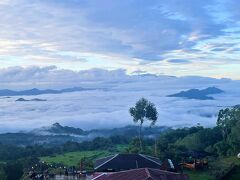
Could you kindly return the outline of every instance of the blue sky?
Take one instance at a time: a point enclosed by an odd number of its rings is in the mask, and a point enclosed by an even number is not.
[[[60,69],[67,69],[76,71],[97,68],[110,70],[123,69],[128,73],[146,73],[180,76],[195,75],[221,78],[225,77],[239,80],[240,62],[240,13],[238,0],[0,0],[0,69],[16,66],[27,67],[32,65],[43,67],[53,65]]]

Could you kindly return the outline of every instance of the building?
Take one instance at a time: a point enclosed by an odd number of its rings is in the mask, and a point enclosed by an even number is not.
[[[110,173],[103,173],[92,179],[95,180],[189,180],[189,178],[187,175],[183,174],[165,171],[157,169],[147,168],[142,168],[138,169],[134,169],[125,171]]]
[[[145,155],[141,154],[118,154],[114,155],[103,158],[97,160],[94,167],[96,173],[97,172],[115,172],[133,169],[144,168],[149,168],[160,169],[161,165],[161,163],[159,159],[155,157]]]

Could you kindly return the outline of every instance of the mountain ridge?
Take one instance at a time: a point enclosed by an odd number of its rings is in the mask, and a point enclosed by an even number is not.
[[[189,99],[206,100],[214,100],[214,98],[208,95],[221,94],[219,93],[224,93],[224,91],[218,88],[214,87],[209,87],[201,90],[197,89],[190,89],[186,91],[182,91],[178,93],[166,96],[169,97],[180,97]]]
[[[22,95],[28,96],[33,95],[50,94],[58,94],[71,92],[75,92],[88,90],[92,90],[94,89],[90,89],[79,87],[74,87],[72,88],[67,88],[58,90],[50,89],[41,90],[36,88],[26,90],[18,91],[13,90],[5,89],[0,90],[0,96],[24,96]]]

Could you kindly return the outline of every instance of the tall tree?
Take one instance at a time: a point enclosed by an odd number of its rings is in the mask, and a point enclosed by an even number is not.
[[[142,152],[142,126],[143,124],[146,120],[151,121],[151,125],[154,125],[156,122],[158,117],[158,113],[156,108],[154,104],[146,99],[144,98],[142,98],[136,102],[135,106],[130,108],[129,111],[130,115],[133,117],[133,121],[136,123],[139,123],[139,135],[140,149]]]
[[[234,108],[228,108],[220,110],[218,115],[217,124],[217,125],[222,131],[223,138],[226,139],[227,136],[230,132],[232,127],[239,121],[240,121],[240,107],[236,106],[232,107]]]

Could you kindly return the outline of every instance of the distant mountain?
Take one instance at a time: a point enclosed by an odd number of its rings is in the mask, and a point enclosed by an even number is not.
[[[63,143],[67,141],[74,141],[79,142],[89,140],[91,140],[97,137],[101,137],[120,136],[124,136],[130,138],[138,136],[138,127],[136,126],[128,126],[119,128],[107,129],[97,129],[86,131],[83,130],[79,128],[76,128],[67,126],[63,126],[58,123],[54,123],[53,125],[46,127],[38,128],[33,130],[29,132],[23,132],[24,136],[29,135],[28,140],[28,145],[32,140],[35,144],[39,144],[43,143],[52,145],[53,144],[59,144]],[[159,134],[165,131],[171,129],[168,127],[160,127],[157,126],[153,127],[143,127],[142,132],[143,133],[144,137],[153,138],[159,136]],[[13,142],[17,142],[18,137],[14,137],[14,132],[13,134],[12,132],[10,137],[14,139],[15,141]],[[4,136],[6,139],[6,134],[0,134],[0,143],[2,142],[1,140],[1,136]],[[4,143],[5,143],[9,140],[5,139],[4,139]],[[22,143],[22,139],[20,142]]]
[[[47,89],[45,90],[40,90],[36,88],[31,89],[27,90],[19,91],[15,91],[7,89],[0,90],[0,96],[24,96],[33,95],[50,94],[58,94],[72,92],[82,91],[86,90],[90,90],[92,89],[87,89],[79,87],[72,87],[74,88],[69,88],[58,90]]]
[[[182,91],[178,93],[170,95],[167,96],[170,97],[181,97],[189,99],[207,100],[214,100],[214,98],[210,96],[207,95],[218,94],[223,93],[224,91],[218,88],[214,87],[208,87],[208,88],[200,90],[198,89],[191,89],[186,91]]]
[[[48,127],[43,127],[38,129],[34,129],[34,130],[30,132],[32,133],[40,135],[83,135],[84,133],[84,131],[82,129],[78,128],[71,127],[65,126],[63,126],[58,123],[54,123],[54,124]]]
[[[39,101],[39,102],[43,101],[47,101],[48,100],[36,98],[28,100],[23,98],[20,98],[15,101],[20,102],[24,102],[35,101]]]
[[[138,136],[138,126],[128,126],[119,128],[107,129],[98,129],[87,131],[77,128],[67,126],[63,126],[58,123],[54,123],[52,126],[46,127],[38,128],[28,132],[6,133],[0,134],[0,144],[11,144],[15,145],[24,146],[36,144],[43,144],[49,146],[53,146],[62,144],[68,141],[80,142],[85,141],[91,140],[98,137],[123,136],[127,138],[130,138]],[[142,133],[144,137],[153,138],[158,136],[165,131],[172,129],[168,127],[160,127],[156,126],[154,127],[143,127]]]
[[[55,135],[64,135],[68,134],[69,135],[79,135],[99,137],[99,136],[104,137],[108,137],[114,135],[123,135],[123,134],[127,136],[137,136],[139,132],[138,131],[138,127],[136,126],[127,126],[118,128],[108,129],[95,129],[87,131],[85,131],[79,128],[76,128],[67,126],[63,126],[58,123],[54,123],[53,125],[46,127],[39,128],[34,130],[29,133],[32,133],[42,135],[50,134]],[[167,127],[160,127],[157,126],[153,127],[143,127],[142,132],[144,135],[149,136],[153,135],[154,134],[158,134],[167,129],[170,129]]]

